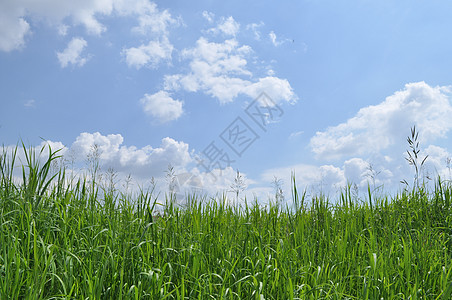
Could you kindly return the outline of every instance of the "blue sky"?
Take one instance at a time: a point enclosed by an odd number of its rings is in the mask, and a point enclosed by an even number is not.
[[[421,155],[429,155],[425,171],[431,176],[451,177],[447,162],[450,155],[452,61],[451,18],[452,3],[448,1],[264,1],[257,2],[231,1],[186,1],[152,2],[147,0],[43,1],[0,1],[0,141],[5,145],[14,145],[21,139],[32,145],[39,146],[48,143],[57,148],[62,147],[67,161],[74,161],[79,172],[94,144],[99,145],[102,169],[114,168],[122,179],[130,173],[138,186],[154,176],[163,188],[168,164],[173,165],[182,188],[201,188],[209,192],[228,190],[237,169],[246,176],[248,193],[264,198],[274,192],[271,183],[275,175],[283,180],[286,195],[290,194],[290,173],[295,171],[298,184],[314,191],[324,190],[334,193],[349,180],[364,188],[369,180],[369,163],[378,173],[376,184],[397,190],[401,179],[412,180],[413,172],[405,160],[406,138],[414,124],[420,130]],[[261,128],[248,112],[257,108],[268,113]]]

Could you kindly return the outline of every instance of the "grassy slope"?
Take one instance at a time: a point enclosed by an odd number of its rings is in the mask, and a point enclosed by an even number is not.
[[[366,199],[366,203],[354,201],[349,189],[344,191],[339,204],[332,206],[324,196],[318,196],[308,200],[294,192],[296,205],[290,210],[282,210],[275,206],[264,209],[256,205],[239,208],[225,205],[223,199],[209,200],[193,197],[190,207],[183,209],[167,204],[163,217],[152,218],[154,201],[153,194],[143,192],[134,199],[107,194],[101,196],[106,200],[100,201],[96,191],[85,182],[80,181],[69,188],[63,188],[64,172],[59,173],[49,185],[49,169],[55,153],[41,166],[30,151],[27,155],[29,168],[24,170],[24,183],[19,186],[12,183],[12,159],[3,154],[0,159],[0,299],[28,298],[101,299],[261,299],[344,299],[408,299],[449,299],[452,291],[451,260],[452,253],[451,186],[444,183],[428,194],[421,189],[398,195],[393,198]]]

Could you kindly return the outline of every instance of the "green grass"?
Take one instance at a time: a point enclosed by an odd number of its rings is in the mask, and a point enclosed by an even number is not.
[[[47,161],[41,164],[32,150],[27,150],[22,183],[15,183],[12,177],[16,154],[1,154],[0,162],[0,299],[288,299],[450,299],[452,291],[452,220],[451,185],[438,179],[435,188],[428,192],[421,187],[392,196],[374,197],[371,192],[362,202],[353,198],[350,185],[344,189],[336,204],[323,195],[310,197],[298,192],[295,185],[292,191],[294,206],[283,208],[273,205],[263,207],[254,203],[243,207],[226,205],[225,196],[212,199],[192,195],[189,205],[182,209],[168,200],[160,218],[155,217],[156,195],[152,191],[143,191],[134,197],[110,192],[102,192],[82,178],[68,186],[64,169],[51,178],[49,169],[59,153],[51,153]]]

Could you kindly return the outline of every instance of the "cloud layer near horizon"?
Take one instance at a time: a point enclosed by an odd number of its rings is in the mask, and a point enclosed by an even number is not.
[[[295,172],[298,184],[312,188],[317,191],[326,191],[335,193],[349,183],[353,183],[362,188],[366,188],[367,184],[384,185],[385,189],[393,191],[401,187],[400,180],[406,180],[411,184],[414,171],[405,161],[407,146],[406,139],[410,132],[410,128],[416,126],[419,137],[421,151],[419,157],[428,156],[421,176],[435,179],[438,174],[444,179],[451,179],[450,164],[446,163],[452,156],[447,150],[433,143],[445,137],[452,127],[452,112],[450,86],[439,86],[433,87],[424,82],[407,83],[403,90],[397,91],[378,104],[362,108],[357,112],[355,116],[340,124],[318,132],[310,139],[309,147],[318,161],[328,164],[296,164],[284,167],[274,168],[264,171],[261,176],[261,180],[269,182],[276,176],[286,181],[285,190],[290,190],[290,173]]]
[[[331,160],[360,155],[367,155],[376,154],[393,146],[405,140],[410,128],[415,125],[420,133],[420,139],[424,142],[431,142],[446,135],[452,127],[452,107],[450,101],[450,92],[449,87],[433,87],[423,82],[406,84],[404,89],[396,92],[379,104],[366,107],[359,110],[356,115],[345,122],[328,128],[324,131],[317,132],[315,136],[311,138],[310,146],[317,158]]]

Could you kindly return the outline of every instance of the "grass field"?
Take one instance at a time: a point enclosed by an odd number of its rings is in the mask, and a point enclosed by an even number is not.
[[[421,185],[395,195],[373,195],[370,189],[364,200],[353,197],[351,187],[345,188],[336,203],[321,195],[308,197],[296,189],[294,177],[292,195],[294,206],[282,207],[270,204],[264,207],[249,199],[248,205],[236,206],[226,204],[226,198],[220,196],[214,199],[193,195],[185,208],[174,205],[170,194],[161,216],[155,217],[156,195],[150,190],[131,196],[101,190],[82,178],[68,186],[64,170],[51,177],[51,164],[59,153],[52,153],[47,161],[39,163],[35,153],[25,149],[27,161],[23,169],[23,183],[13,181],[14,154],[4,152],[0,160],[0,299],[377,299],[450,299],[452,291],[452,186],[438,178],[434,190],[425,190]]]

